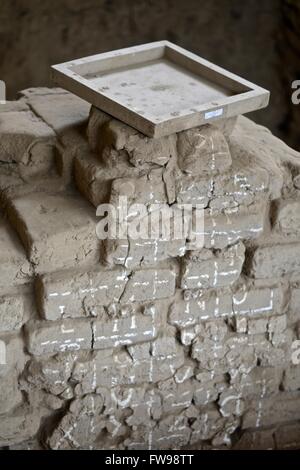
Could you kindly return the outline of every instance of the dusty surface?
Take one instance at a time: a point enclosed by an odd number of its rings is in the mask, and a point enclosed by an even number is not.
[[[275,138],[269,131],[244,118],[217,128],[204,127],[157,140],[149,139],[95,109],[90,110],[86,103],[61,90],[33,89],[23,92],[21,101],[7,104],[0,114],[1,145],[0,182],[1,219],[0,230],[0,344],[6,346],[6,364],[0,364],[0,446],[15,449],[39,448],[64,449],[172,449],[185,448],[284,449],[300,447],[300,367],[292,363],[293,343],[300,338],[300,232],[299,205],[300,155]],[[136,240],[130,239],[102,242],[96,238],[96,206],[102,202],[116,202],[119,195],[126,195],[132,202],[173,204],[177,202],[203,204],[205,208],[204,246],[201,250],[193,240]]]

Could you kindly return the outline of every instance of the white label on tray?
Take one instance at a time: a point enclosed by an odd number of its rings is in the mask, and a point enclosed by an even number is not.
[[[223,113],[224,109],[222,108],[212,111],[208,112],[205,113],[205,118],[206,120],[211,119],[215,117],[218,117],[223,115]]]

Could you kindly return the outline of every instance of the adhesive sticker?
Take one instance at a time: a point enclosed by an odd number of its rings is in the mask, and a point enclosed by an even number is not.
[[[208,112],[205,113],[205,118],[206,120],[211,119],[215,117],[218,117],[223,115],[224,109],[222,108],[212,111]]]

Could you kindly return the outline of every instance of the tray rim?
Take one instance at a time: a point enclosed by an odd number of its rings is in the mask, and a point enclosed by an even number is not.
[[[215,120],[228,118],[254,111],[268,106],[270,95],[269,91],[217,65],[187,50],[168,41],[164,40],[92,55],[51,66],[52,74],[52,80],[58,85],[77,95],[107,113],[140,131],[150,137],[158,138],[209,123]],[[153,54],[156,50],[164,52],[165,48],[207,69],[213,74],[249,89],[249,91],[242,92],[194,107],[198,110],[180,116],[158,122],[147,118],[103,94],[82,75],[74,71],[74,67],[81,66],[92,62],[128,56],[134,58],[137,53]],[[218,83],[212,79],[212,83]],[[145,62],[150,59],[145,58]],[[226,85],[221,85],[226,89]]]

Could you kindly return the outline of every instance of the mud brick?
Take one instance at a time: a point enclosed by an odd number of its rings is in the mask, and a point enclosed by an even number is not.
[[[9,414],[1,417],[0,438],[0,446],[2,447],[20,443],[35,436],[40,426],[41,415],[38,413],[32,413],[32,409],[25,407],[19,407],[16,411]]]
[[[281,277],[285,275],[291,274],[299,272],[300,266],[300,244],[296,243],[287,244],[272,246],[261,247],[256,250],[251,261],[249,272],[251,275],[258,279]]]
[[[244,401],[240,392],[231,387],[224,391],[219,395],[218,404],[221,415],[225,417],[236,416],[234,417],[239,417],[243,415],[245,409],[245,405]]]
[[[191,174],[197,174],[223,172],[231,167],[232,161],[230,151],[226,140],[223,134],[216,128],[212,126],[203,126],[200,128],[196,128],[184,131],[179,133],[177,145],[179,165],[180,169],[186,173]]]
[[[214,291],[205,294],[198,299],[184,300],[179,292],[176,293],[177,298],[170,308],[169,319],[169,323],[179,328],[188,328],[196,325],[200,322],[215,318],[216,319],[230,317],[243,317],[247,316],[252,317],[271,315],[280,311],[283,299],[281,288],[263,288],[261,289],[254,289],[246,290],[233,294]]]
[[[241,318],[236,318],[235,324],[236,326],[236,331],[242,333],[248,333],[249,335],[264,334],[268,333],[269,337],[274,338],[275,341],[278,336],[285,331],[287,326],[287,318],[286,314],[281,316],[260,318]]]
[[[108,321],[98,320],[93,321],[92,325],[93,337],[93,349],[107,349],[122,346],[128,346],[153,340],[158,336],[156,316],[154,315],[153,316],[135,315]]]
[[[231,285],[240,277],[241,272],[245,257],[245,249],[242,243],[240,243],[230,248],[218,255],[209,254],[207,260],[202,252],[196,253],[192,253],[185,258],[181,283],[181,287],[184,289],[211,288],[219,288]]]
[[[201,176],[187,175],[180,173],[176,174],[176,194],[178,203],[193,204],[200,204],[206,207],[209,205],[210,209],[219,210],[230,208],[233,209],[238,207],[238,205],[243,205],[247,206],[256,201],[258,202],[269,189],[269,175],[267,171],[259,166],[255,161],[241,161],[239,156],[234,158],[232,169],[220,175],[211,176],[210,178],[201,178]]]
[[[217,375],[213,372],[206,372],[199,372],[196,377],[200,384],[195,387],[194,396],[194,402],[196,406],[204,406],[217,400],[220,393],[227,389],[228,385],[226,381],[226,377],[223,375]]]
[[[266,398],[261,398],[259,401],[255,400],[249,403],[249,408],[243,417],[242,426],[243,429],[264,427],[273,426],[273,425],[292,421],[296,421],[300,419],[300,396],[299,392],[289,393],[284,392],[274,397]]]
[[[272,135],[269,130],[261,126],[257,126],[254,122],[243,116],[239,116],[234,129],[229,139],[229,146],[232,154],[233,162],[238,161],[244,166],[250,162],[261,168],[267,172],[269,176],[269,195],[272,200],[281,198],[281,193],[285,180],[288,176],[288,172],[284,171],[280,164],[286,155],[286,160],[296,158],[296,152],[290,148],[279,139]]]
[[[261,396],[261,395],[268,396],[278,393],[282,379],[282,368],[275,369],[271,367],[256,367],[248,373],[237,374],[237,376],[232,372],[230,382],[236,391],[240,393],[242,397]]]
[[[229,196],[231,201],[230,207],[241,205],[247,206],[255,202],[259,202],[268,191],[270,182],[268,172],[262,168],[254,161],[241,161],[240,157],[235,155],[234,149],[231,149],[232,153],[234,156],[232,169],[230,172],[220,175],[213,180],[213,194],[214,206],[218,207],[218,202],[225,196]]]
[[[0,383],[0,415],[11,412],[15,408],[22,403],[22,394],[19,388],[18,379],[18,375],[15,370],[12,371],[3,378],[1,378]]]
[[[283,300],[283,293],[281,287],[272,287],[268,288],[254,289],[245,290],[242,292],[236,293],[233,297],[233,309],[235,314],[240,316],[247,315],[250,317],[270,315],[282,312]]]
[[[146,422],[148,423],[148,430],[150,431],[154,424],[151,418],[158,419],[162,416],[161,399],[158,389],[152,388],[147,390],[144,386],[142,387],[138,387],[125,389],[120,387],[113,389],[111,395],[112,401],[112,405],[120,409],[131,408],[133,412],[126,420],[126,424],[133,428],[137,426],[142,425]],[[148,438],[147,436],[146,442],[148,442]]]
[[[272,338],[266,339],[265,335],[254,335],[250,341],[250,342],[255,348],[255,353],[259,359],[261,367],[286,367],[289,361],[290,361],[289,352],[291,349],[291,345],[292,341],[291,336],[291,332],[287,332],[281,336],[278,344],[273,342]]]
[[[25,300],[24,296],[20,295],[13,296],[0,297],[0,332],[6,332],[20,329],[25,321]]]
[[[152,448],[164,450],[169,449],[177,449],[188,445],[190,438],[191,434],[191,430],[189,426],[188,417],[183,414],[177,416],[169,416],[161,420],[158,425],[153,431],[151,439]]]
[[[130,238],[126,240],[107,240],[105,243],[105,259],[108,265],[122,265],[129,269],[134,269],[139,267],[154,266],[157,262],[178,257],[182,257],[186,251],[186,240],[184,239],[173,240],[155,239],[142,239],[134,240]]]
[[[165,337],[161,339],[159,338],[151,343],[143,343],[128,347],[129,354],[124,351],[115,353],[111,350],[106,350],[96,353],[96,356],[91,360],[83,362],[78,362],[74,369],[72,377],[80,383],[80,387],[76,386],[76,393],[82,395],[95,391],[95,387],[104,387],[111,388],[117,386],[128,386],[136,384],[153,383],[169,379],[174,373],[174,371],[181,367],[184,363],[184,356],[183,349],[175,344],[175,338],[171,337]],[[169,348],[165,348],[164,354],[159,353],[159,345],[161,341],[170,346]]]
[[[141,173],[140,169],[132,167],[127,163],[121,161],[119,165],[108,168],[93,155],[82,150],[75,155],[74,166],[75,178],[76,184],[79,190],[86,199],[96,207],[101,204],[109,202],[112,183],[116,178],[131,178],[134,176],[138,177]]]
[[[92,349],[92,330],[90,321],[85,319],[77,319],[76,321],[72,320],[69,320],[57,322],[51,322],[41,321],[26,325],[27,342],[27,346],[30,353],[38,356],[54,354],[58,352],[77,351],[81,349]]]
[[[300,423],[295,423],[293,424],[288,424],[284,425],[277,429],[274,436],[276,444],[276,448],[280,450],[299,450],[300,442]]]
[[[192,348],[192,357],[199,362],[199,367],[212,371],[218,374],[224,374],[232,370],[243,372],[243,371],[253,369],[256,365],[257,359],[256,359],[254,346],[249,344],[249,341],[246,335],[240,335],[230,337],[225,340],[215,339],[199,336],[194,342]]]
[[[29,94],[28,102],[35,113],[43,119],[55,132],[61,139],[64,144],[71,144],[77,141],[66,140],[67,135],[74,135],[77,129],[87,124],[90,108],[90,104],[76,96],[61,89],[56,89],[54,93]]]
[[[265,223],[266,204],[264,202],[251,206],[251,211],[247,208],[241,206],[236,208],[229,213],[224,214],[208,209],[204,210],[203,228],[198,229],[196,220],[197,212],[193,213],[193,221],[194,233],[191,237],[190,250],[198,250],[204,247],[210,249],[223,249],[239,241],[256,239],[263,234]]]
[[[113,182],[112,190],[118,194],[116,195],[127,195],[131,204],[144,204],[151,207],[154,204],[167,204],[167,197],[166,188],[163,176],[165,174],[161,168],[149,171],[146,175],[142,175],[134,179],[132,178],[123,178]]]
[[[300,319],[300,288],[294,287],[291,291],[291,295],[289,307],[289,312],[288,319],[290,323],[295,323],[299,321]]]
[[[57,320],[61,318],[87,316],[97,316],[101,311],[101,306],[107,306],[112,303],[118,302],[124,290],[127,280],[126,272],[121,269],[117,269],[110,271],[99,271],[75,273],[68,273],[64,272],[44,275],[39,280],[36,288],[38,303],[43,317],[48,320]]]
[[[0,150],[1,160],[7,162],[7,164],[18,164],[17,168],[24,177],[49,173],[54,165],[55,134],[51,128],[31,111],[12,111],[7,113],[0,120]]]
[[[124,293],[121,298],[121,302],[125,304],[133,302],[139,302],[148,301],[165,298],[173,296],[175,289],[175,272],[165,269],[149,269],[134,272],[127,284]]]
[[[193,399],[195,387],[199,384],[194,380],[188,380],[182,383],[178,383],[173,379],[169,379],[169,380],[162,382],[158,385],[159,390],[162,395],[162,405],[163,413],[178,413],[181,411],[190,407]]]
[[[176,372],[174,376],[175,381],[178,385],[179,384],[183,383],[190,379],[194,376],[194,363],[191,361],[187,361],[187,363],[181,366]],[[172,365],[171,368],[174,370]]]
[[[207,207],[211,196],[212,189],[207,180],[207,178],[196,178],[192,175],[187,175],[180,173],[176,175],[175,183],[176,199],[178,204],[190,204],[197,205],[195,204],[203,205],[203,207]]]
[[[97,439],[97,435],[109,425],[109,420],[102,415],[103,405],[103,400],[101,396],[90,394],[79,400],[74,400],[70,406],[70,410],[63,417],[47,440],[47,446],[54,450],[86,449],[87,450],[93,448],[94,441]]]
[[[230,440],[229,436],[234,432],[238,425],[237,423],[222,416],[219,411],[212,406],[210,406],[204,409],[203,409],[200,415],[194,422],[191,427],[192,427],[192,434],[190,444],[196,444],[200,441],[205,440],[203,441],[210,440],[215,438],[219,435],[228,443]],[[220,433],[224,435],[222,437]]]
[[[176,292],[176,299],[170,308],[169,317],[169,323],[180,329],[185,329],[196,325],[200,322],[219,317],[230,317],[232,314],[232,296],[229,294],[222,294],[218,295],[216,292],[212,292],[204,297],[199,299],[183,300],[181,292]]]
[[[280,316],[269,318],[268,325],[268,332],[270,336],[274,336],[284,332],[286,330],[287,326],[287,315],[280,315]]]
[[[285,342],[281,345],[275,347],[271,342],[266,339],[266,335],[257,335],[251,336],[244,334],[227,334],[225,338],[210,336],[203,330],[193,343],[192,350],[192,357],[199,362],[199,367],[221,374],[227,373],[234,370],[236,374],[241,373],[241,374],[248,373],[256,367],[258,359],[263,367],[281,367],[286,366],[287,360],[287,351],[290,347],[290,339],[287,337]]]
[[[248,319],[247,324],[248,322],[247,329],[247,333],[250,335],[263,334],[267,332],[268,328],[268,319],[266,318],[262,318],[258,319]]]
[[[272,428],[267,430],[253,431],[244,431],[241,437],[238,442],[234,445],[233,449],[236,450],[275,450],[276,447],[274,439],[274,433],[276,429]]]
[[[34,358],[30,361],[26,370],[26,379],[30,386],[39,390],[43,390],[52,395],[59,396],[69,399],[73,397],[73,391],[70,391],[68,380],[70,379],[72,370],[75,362],[77,352],[70,353],[58,354],[56,356],[44,359],[40,357]]]
[[[174,134],[169,136],[157,139],[150,139],[145,136],[134,129],[106,115],[102,111],[96,110],[93,106],[92,113],[92,120],[89,124],[88,131],[89,142],[93,150],[98,150],[103,160],[103,150],[109,151],[112,150],[121,151],[125,151],[128,155],[131,164],[136,167],[141,166],[158,165],[163,166],[168,163],[169,159],[176,156],[176,142],[177,138]]]
[[[9,217],[24,245],[30,260],[35,266],[36,272],[43,273],[83,265],[96,264],[99,260],[99,241],[96,235],[96,218],[93,210],[87,203],[77,196],[36,193],[13,200],[9,212]]]
[[[2,220],[0,220],[0,261],[2,273],[1,274],[1,290],[10,288],[17,285],[26,283],[30,280],[31,268],[24,251],[18,239],[9,226]]]
[[[90,110],[87,129],[87,135],[90,149],[96,152],[101,151],[102,139],[101,133],[103,125],[108,122],[113,118],[96,107],[92,106]]]
[[[274,224],[276,229],[286,235],[299,235],[300,231],[300,201],[298,200],[289,199],[280,202],[277,207],[277,212],[275,222]]]
[[[1,106],[0,113],[12,112],[29,111],[30,109],[25,100],[23,99],[19,99],[16,101],[11,101],[7,100],[5,103],[1,103]]]
[[[284,374],[283,385],[283,389],[287,391],[296,391],[300,389],[300,366],[290,366],[285,370]]]
[[[85,129],[87,122],[89,113],[90,105],[85,101],[76,96],[61,89],[55,89],[54,93],[49,90],[40,90],[40,93],[28,93],[28,102],[37,115],[41,117],[54,131],[57,136],[57,141],[55,157],[55,162],[57,171],[60,176],[62,181],[66,184],[70,183],[73,178],[73,162],[76,154],[85,153],[89,150],[85,134]]]

